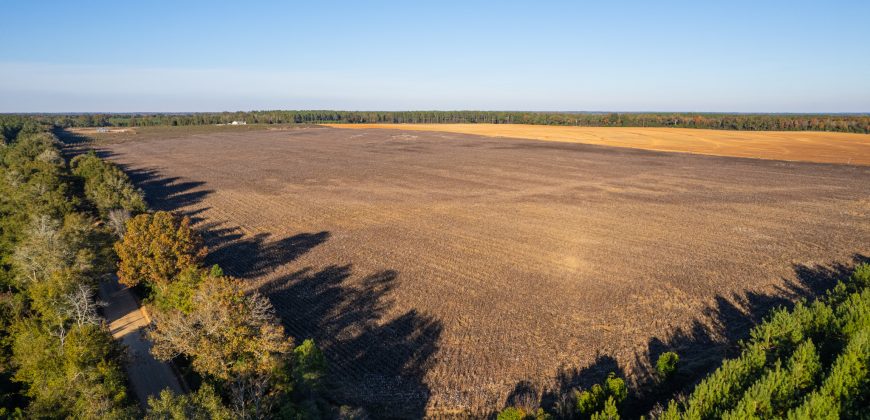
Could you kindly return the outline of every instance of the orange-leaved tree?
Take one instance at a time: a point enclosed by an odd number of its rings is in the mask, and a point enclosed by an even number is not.
[[[152,214],[141,214],[129,220],[126,225],[126,233],[122,240],[115,244],[115,250],[119,257],[118,276],[121,283],[131,287],[146,282],[161,291],[181,272],[190,266],[199,266],[207,252],[203,245],[201,236],[191,228],[189,218],[163,211],[159,211]]]

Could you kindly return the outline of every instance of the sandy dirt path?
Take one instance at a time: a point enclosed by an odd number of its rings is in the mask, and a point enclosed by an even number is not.
[[[126,369],[134,392],[142,407],[147,406],[147,401],[150,396],[158,396],[163,389],[169,389],[176,393],[181,393],[182,389],[177,378],[171,368],[167,364],[157,360],[151,355],[151,344],[145,334],[145,328],[151,323],[128,288],[119,284],[116,280],[100,283],[100,298],[108,303],[104,310],[105,315],[109,322],[109,328],[114,338],[120,340],[127,349]]]
[[[585,127],[503,124],[333,124],[328,126],[338,128],[361,129],[372,128],[443,132],[500,137],[601,145],[673,152],[683,152],[708,155],[822,163],[837,163],[870,165],[870,135],[862,134],[826,132],[813,132],[737,131],[679,128],[605,127]]]

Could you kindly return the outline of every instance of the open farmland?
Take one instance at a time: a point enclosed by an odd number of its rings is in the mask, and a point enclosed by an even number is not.
[[[610,369],[641,379],[647,355],[675,347],[691,369],[713,366],[734,339],[769,306],[819,289],[832,272],[870,253],[870,167],[799,163],[668,153],[580,144],[405,130],[316,128],[273,130],[150,131],[144,128],[129,133],[97,135],[99,148],[133,175],[155,208],[179,210],[193,216],[211,244],[210,259],[270,297],[291,334],[300,339],[313,335],[329,357],[331,392],[338,401],[377,407],[405,416],[500,408],[508,400],[583,381],[599,381]],[[797,138],[817,133],[787,133]]]
[[[374,128],[447,132],[495,137],[516,138],[634,148],[659,151],[678,152],[723,156],[823,163],[840,163],[870,165],[870,136],[863,134],[805,131],[801,132],[785,131],[738,131],[676,128],[608,127],[586,127],[510,124],[331,124],[330,127],[358,129]]]

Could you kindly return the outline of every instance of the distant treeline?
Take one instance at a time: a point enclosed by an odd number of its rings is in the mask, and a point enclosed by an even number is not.
[[[729,114],[707,113],[565,113],[531,112],[463,111],[413,111],[391,112],[345,111],[267,111],[171,114],[167,113],[135,114],[31,114],[35,119],[62,127],[90,127],[113,126],[120,127],[143,126],[177,126],[223,124],[239,121],[244,121],[250,124],[380,123],[477,123],[550,125],[608,127],[675,127],[738,130],[803,131],[827,131],[861,133],[870,133],[870,114]]]

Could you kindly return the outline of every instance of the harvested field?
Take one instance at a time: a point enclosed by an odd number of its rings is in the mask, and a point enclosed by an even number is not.
[[[117,143],[108,139],[97,146],[134,176],[155,208],[184,210],[206,231],[211,248],[210,258],[270,297],[294,338],[314,337],[329,357],[331,393],[339,401],[374,408],[373,413],[412,417],[494,409],[508,402],[536,399],[544,388],[557,389],[601,379],[610,369],[642,381],[648,355],[675,348],[689,371],[709,368],[765,309],[821,289],[845,265],[870,254],[870,167],[767,161],[421,131],[309,128],[283,131],[254,130],[155,135],[145,128]],[[791,133],[798,139],[817,133]]]
[[[445,132],[500,137],[530,139],[635,148],[649,150],[692,153],[709,155],[823,163],[837,163],[870,165],[870,135],[862,134],[805,131],[801,132],[741,131],[711,130],[680,128],[596,127],[579,127],[509,124],[334,124],[330,127],[363,129],[372,128]]]
[[[101,127],[85,127],[81,128],[69,128],[68,131],[78,135],[110,134],[129,133],[135,133],[135,129],[131,128],[102,127]]]

